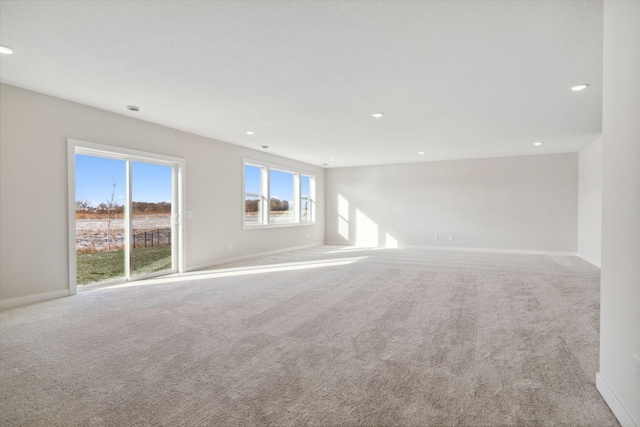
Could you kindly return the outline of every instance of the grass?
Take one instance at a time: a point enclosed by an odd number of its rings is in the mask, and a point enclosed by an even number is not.
[[[88,253],[77,253],[77,285],[83,285],[103,281],[119,277],[124,277],[124,250],[117,250],[113,251]],[[132,269],[134,275],[146,274],[163,270],[167,270],[171,268],[171,246],[159,246],[161,247],[141,248],[132,249]]]

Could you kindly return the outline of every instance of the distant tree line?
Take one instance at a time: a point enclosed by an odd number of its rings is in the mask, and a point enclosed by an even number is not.
[[[76,201],[76,212],[99,213],[107,213],[111,212],[117,214],[122,214],[124,211],[124,206],[111,201],[101,203],[96,206],[93,206],[90,201],[84,200]],[[134,213],[171,213],[171,203],[162,201],[164,202],[133,202],[133,209]]]
[[[153,203],[151,202],[133,202],[133,211],[141,213],[171,213],[171,203],[162,201],[162,202]]]
[[[276,198],[271,198],[270,203],[270,209],[273,213],[273,211],[289,211],[289,201],[285,200],[280,200]],[[260,200],[245,200],[245,212],[259,212],[259,208]]]

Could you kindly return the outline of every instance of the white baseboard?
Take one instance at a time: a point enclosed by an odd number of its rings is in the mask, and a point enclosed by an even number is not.
[[[301,250],[322,245],[325,243],[314,243],[305,245],[281,249],[263,252],[237,257],[223,259],[210,263],[203,264],[192,266],[187,267],[186,270],[188,272],[200,270],[209,268],[224,264],[250,259],[266,256],[289,252],[297,250]]]
[[[599,268],[601,268],[600,260],[596,260],[584,255],[580,253],[578,253],[577,256],[587,262]]]
[[[456,251],[473,252],[492,253],[522,254],[535,255],[565,256],[577,256],[577,252],[557,251],[527,250],[510,249],[488,248],[458,247],[430,246],[417,246],[401,245],[400,248],[417,249],[426,249],[435,250]]]
[[[577,252],[553,251],[529,250],[505,249],[482,248],[464,247],[442,246],[405,245],[399,245],[398,249],[423,249],[430,250],[453,251],[473,252],[494,253],[524,254],[533,255],[569,256],[577,256]],[[343,242],[325,242],[329,245],[354,246]]]
[[[611,410],[618,420],[622,427],[638,427],[626,411],[613,392],[598,372],[596,375],[596,385],[597,389]]]
[[[64,290],[54,291],[50,292],[3,300],[0,300],[0,310],[4,310],[36,303],[50,300],[58,298],[65,297],[70,295],[69,288]]]

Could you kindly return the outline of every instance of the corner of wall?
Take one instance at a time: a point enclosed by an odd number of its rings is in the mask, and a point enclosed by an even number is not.
[[[601,245],[602,211],[602,135],[592,143],[582,149],[578,154],[579,175],[578,184],[578,256],[593,265],[600,267],[601,263]]]

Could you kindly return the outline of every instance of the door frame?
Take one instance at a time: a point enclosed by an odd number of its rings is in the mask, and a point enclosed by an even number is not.
[[[74,296],[77,292],[76,225],[75,214],[76,203],[75,178],[75,154],[82,154],[117,159],[126,161],[126,192],[127,204],[131,206],[131,179],[130,174],[132,161],[173,166],[172,187],[176,206],[172,206],[172,228],[174,235],[172,239],[175,245],[172,249],[172,272],[184,273],[186,266],[186,227],[185,223],[186,195],[186,160],[182,158],[135,150],[73,139],[67,139],[67,148],[69,241],[69,294]],[[163,272],[153,273],[131,277],[130,266],[131,214],[125,218],[125,271],[125,277],[98,282],[95,286],[87,285],[89,290],[92,287],[128,282],[171,273]]]

